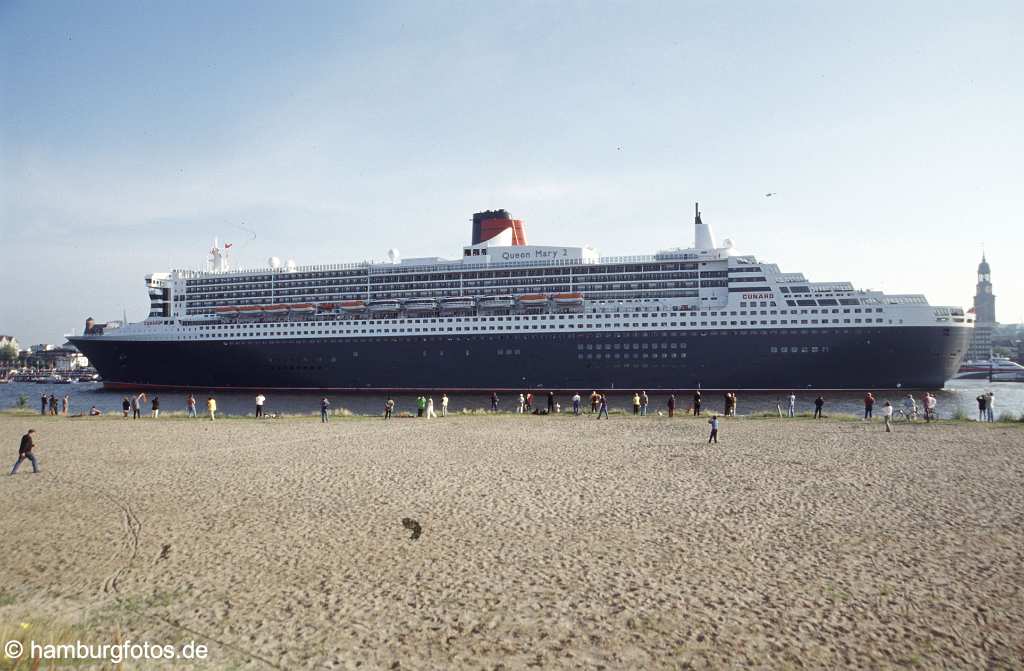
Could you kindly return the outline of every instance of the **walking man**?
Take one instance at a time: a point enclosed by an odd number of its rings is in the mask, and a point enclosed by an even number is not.
[[[434,405],[433,398],[429,397],[427,401],[427,411],[426,418],[436,418],[437,416],[434,410]]]
[[[490,399],[491,409],[492,412],[498,412],[498,397],[496,393],[492,392]]]
[[[712,443],[712,440],[716,444],[718,443],[718,439],[719,421],[716,415],[712,415],[711,419],[707,422],[710,424],[711,428],[708,441],[708,445]]]
[[[11,476],[15,475],[21,463],[26,459],[30,461],[33,469],[33,473],[39,473],[37,460],[31,452],[35,446],[33,438],[35,430],[30,428],[27,433],[22,437],[19,448],[18,458],[10,473]]]
[[[608,415],[607,398],[603,393],[599,397],[599,407],[598,412],[597,419],[600,419],[602,415],[607,419],[609,418]]]
[[[325,423],[329,421],[328,413],[330,405],[329,400],[325,397],[323,397],[320,402],[321,420],[322,423]]]
[[[160,409],[160,402],[158,394],[152,400],[151,409],[153,418],[158,418]]]
[[[868,392],[864,399],[864,419],[868,420],[872,419],[873,415],[873,407],[875,400],[875,398],[871,392]]]
[[[814,402],[815,407],[814,416],[815,419],[819,419],[822,418],[822,409],[825,401],[821,395],[819,395]]]
[[[791,393],[788,398],[789,403],[788,410],[788,415],[790,418],[795,417],[795,409],[796,397],[794,393]]]
[[[892,432],[892,426],[893,408],[890,402],[887,400],[883,408],[883,414],[885,429],[886,432]]]
[[[266,398],[262,393],[257,395],[255,400],[256,404],[256,418],[260,418],[264,417],[263,408]]]

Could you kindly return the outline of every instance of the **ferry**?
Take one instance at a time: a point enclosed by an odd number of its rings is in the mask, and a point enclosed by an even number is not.
[[[1013,381],[1024,382],[1024,366],[1006,357],[995,356],[988,360],[976,361],[967,361],[962,364],[955,375],[956,379],[991,379],[995,381]]]
[[[640,389],[653,390],[725,389],[733,390],[938,389],[957,373],[975,324],[960,306],[932,306],[924,296],[857,289],[847,281],[815,281],[740,251],[728,240],[719,243],[697,207],[691,245],[638,256],[603,256],[591,247],[527,244],[524,224],[503,209],[474,214],[471,240],[456,258],[402,258],[391,252],[387,261],[305,266],[272,258],[266,266],[236,270],[215,240],[204,269],[157,272],[146,276],[151,310],[142,322],[100,324],[89,318],[82,334],[69,339],[97,368],[108,389],[411,391],[443,388],[447,391]]]

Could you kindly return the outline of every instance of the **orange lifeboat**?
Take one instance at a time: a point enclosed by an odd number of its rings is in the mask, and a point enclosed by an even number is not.
[[[584,297],[582,293],[578,292],[570,292],[568,293],[559,293],[553,294],[552,299],[556,304],[563,305],[579,305],[583,303]]]
[[[547,295],[540,293],[542,294],[525,294],[518,297],[518,301],[525,306],[537,306],[546,304],[548,299]]]

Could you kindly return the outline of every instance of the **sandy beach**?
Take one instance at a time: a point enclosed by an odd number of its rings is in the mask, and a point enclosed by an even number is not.
[[[720,445],[708,447],[705,419],[478,416],[428,420],[336,419],[325,426],[310,418],[223,421],[83,419],[0,416],[3,560],[0,564],[0,628],[5,637],[37,635],[107,644],[127,639],[175,644],[193,639],[210,646],[210,658],[195,668],[726,668],[1022,668],[1024,656],[1024,427],[959,423],[904,426],[887,435],[879,423],[739,418],[723,420]],[[28,463],[8,478],[21,433],[35,427],[42,473],[33,476]],[[165,668],[166,662],[134,662],[120,668]]]

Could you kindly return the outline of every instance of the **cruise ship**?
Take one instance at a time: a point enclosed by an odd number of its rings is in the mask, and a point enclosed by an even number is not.
[[[895,295],[856,289],[849,282],[815,282],[736,250],[729,239],[719,245],[697,207],[693,245],[644,256],[604,257],[590,247],[529,245],[524,224],[504,210],[481,212],[473,216],[471,241],[457,258],[401,258],[394,249],[384,262],[302,266],[272,258],[265,267],[233,270],[227,252],[214,242],[205,269],[153,273],[145,278],[151,302],[150,316],[138,323],[98,323],[90,317],[81,336],[69,338],[99,370],[106,388],[141,389],[366,391],[635,390],[745,389],[749,390],[936,389],[956,374],[974,325],[961,307],[931,306],[922,294]]]

